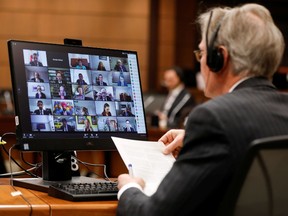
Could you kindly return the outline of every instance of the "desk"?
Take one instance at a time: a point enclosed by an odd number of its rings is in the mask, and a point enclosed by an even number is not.
[[[43,216],[47,216],[51,215],[56,216],[79,216],[83,215],[112,216],[116,215],[117,201],[98,201],[72,202],[48,196],[46,193],[17,187],[14,187],[18,190],[23,194],[23,197],[19,196],[12,197],[10,193],[14,191],[13,187],[9,185],[9,179],[0,179],[0,215],[10,216],[23,216],[29,216],[32,207],[32,215]],[[30,204],[29,206],[28,201]]]

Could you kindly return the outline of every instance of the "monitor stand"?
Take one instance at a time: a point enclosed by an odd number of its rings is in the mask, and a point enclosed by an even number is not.
[[[76,183],[80,182],[85,183],[92,183],[96,181],[100,181],[93,178],[86,177],[80,176],[79,169],[78,172],[72,171],[71,166],[71,157],[75,152],[42,152],[43,163],[42,166],[42,178],[13,178],[13,185],[25,188],[44,192],[48,192],[49,186],[53,184],[61,183],[65,182],[66,183]]]

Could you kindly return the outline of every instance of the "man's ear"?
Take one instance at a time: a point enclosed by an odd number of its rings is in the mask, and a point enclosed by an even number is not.
[[[228,62],[229,58],[229,53],[226,47],[224,46],[219,46],[219,52],[221,52],[223,57],[223,65],[222,69],[227,67]]]

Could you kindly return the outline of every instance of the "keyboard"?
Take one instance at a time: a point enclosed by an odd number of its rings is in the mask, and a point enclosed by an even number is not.
[[[71,201],[86,201],[109,200],[116,200],[117,198],[118,189],[117,187],[117,183],[112,181],[98,181],[100,182],[87,183],[60,183],[54,184],[49,186],[48,193],[49,196]]]

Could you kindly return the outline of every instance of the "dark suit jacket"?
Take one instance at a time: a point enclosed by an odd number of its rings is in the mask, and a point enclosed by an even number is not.
[[[30,61],[30,65],[33,66],[41,66],[42,68],[43,64],[42,63],[38,61],[39,62]]]
[[[288,134],[288,114],[287,110],[288,98],[288,94],[278,92],[269,81],[263,78],[251,78],[241,83],[234,91],[210,100],[207,102],[194,108],[190,114],[186,127],[186,133],[184,141],[184,145],[178,157],[171,170],[161,183],[156,193],[149,197],[146,196],[136,188],[130,188],[123,193],[118,204],[118,215],[128,216],[133,215],[141,216],[145,215],[154,216],[164,215],[169,216],[175,215],[180,216],[186,215],[205,216],[214,216],[220,203],[239,164],[251,141],[257,138]]]
[[[45,94],[41,92],[39,95],[38,91],[35,95],[35,98],[40,98],[45,99],[46,97],[46,95]],[[41,98],[40,96],[41,93]]]
[[[124,65],[118,66],[120,65],[115,65],[114,70],[118,71],[127,72],[127,70],[125,66]]]
[[[83,80],[77,79],[76,83],[79,85],[87,85],[87,83]]]
[[[68,124],[67,123],[67,127],[68,131],[74,131],[74,128]],[[62,132],[63,131],[65,131],[64,128],[63,124],[61,127]]]
[[[43,110],[43,114],[41,115],[47,115],[51,114],[49,111],[45,110]],[[37,115],[40,115],[40,110],[38,109],[33,112]]]
[[[107,83],[106,82],[102,82],[102,86],[107,86]],[[97,80],[96,85],[100,86],[100,81],[98,81]]]
[[[37,78],[39,79],[39,82],[43,82],[45,81],[41,78]],[[31,81],[36,82],[36,78],[32,78]]]
[[[122,85],[120,81],[118,81],[117,84],[117,86],[123,86],[127,86],[127,83],[124,81],[123,85]]]
[[[195,105],[195,103],[194,99],[190,93],[185,89],[183,89],[179,94],[173,103],[171,107],[168,112],[167,117],[168,117],[167,126],[169,128],[177,128],[182,127],[183,129],[183,123],[185,119],[185,117],[187,117],[189,113]]]
[[[134,132],[134,130],[131,126],[130,131],[130,132]],[[126,128],[125,126],[124,131],[126,131],[127,133],[128,129],[127,126]]]
[[[55,81],[57,85],[58,84],[66,84],[66,80],[63,79],[61,82],[61,83],[57,80]]]

